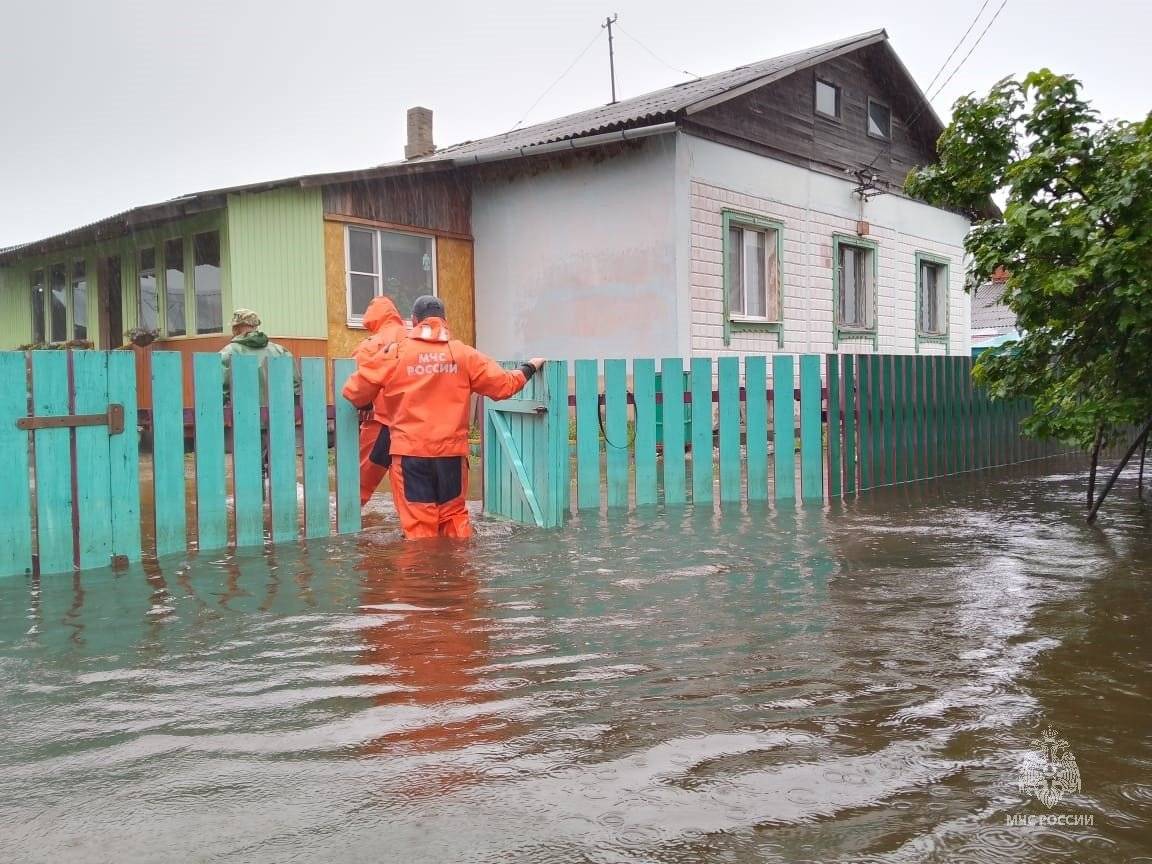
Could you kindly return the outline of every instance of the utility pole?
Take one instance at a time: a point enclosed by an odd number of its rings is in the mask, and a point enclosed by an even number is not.
[[[611,88],[612,97],[610,105],[617,103],[616,94],[614,66],[613,34],[612,26],[618,19],[618,14],[614,13],[611,17],[606,18],[602,28],[606,27],[608,31],[608,35],[610,62]]]

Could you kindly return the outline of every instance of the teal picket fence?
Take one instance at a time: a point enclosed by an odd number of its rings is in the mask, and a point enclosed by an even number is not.
[[[1068,453],[1063,446],[1030,440],[1018,428],[1031,409],[1024,400],[995,400],[971,382],[971,357],[907,355],[774,355],[766,356],[575,361],[570,373],[568,363],[549,363],[529,414],[507,403],[487,402],[489,416],[511,409],[528,418],[497,443],[486,438],[485,457],[503,460],[486,465],[485,509],[493,515],[540,525],[560,525],[571,510],[691,503],[700,504],[834,499],[882,487]],[[530,518],[529,499],[551,501],[547,519]],[[517,455],[534,466],[517,474],[505,464]],[[539,458],[542,440],[549,442],[547,459]],[[574,436],[569,437],[570,416],[575,420]]]
[[[329,392],[329,381],[343,382],[354,366],[350,360],[335,360],[272,358],[264,371],[253,357],[234,358],[226,403],[222,363],[216,353],[191,355],[193,398],[185,405],[181,353],[156,351],[151,355],[151,408],[138,406],[135,353],[126,351],[0,352],[0,456],[9,481],[0,485],[0,575],[68,572],[199,550],[203,552],[359,531],[360,525],[357,411],[344,399]],[[302,382],[298,398],[294,392],[295,362]],[[266,406],[261,399],[262,376],[266,375]]]

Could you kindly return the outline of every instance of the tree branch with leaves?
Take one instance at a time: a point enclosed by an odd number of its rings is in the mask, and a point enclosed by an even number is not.
[[[906,184],[909,194],[934,204],[970,212],[975,222],[967,240],[970,284],[986,283],[1000,266],[1008,272],[1003,301],[1016,315],[1021,338],[1000,350],[981,353],[973,375],[996,398],[1029,398],[1035,410],[1023,423],[1024,433],[1093,450],[1092,478],[1099,450],[1129,439],[1134,446],[1152,418],[1152,114],[1140,122],[1102,121],[1080,94],[1080,81],[1044,70],[998,82],[984,98],[962,97],[938,143],[940,162],[912,171]],[[1002,217],[989,218],[987,202],[995,194],[1007,199]],[[1089,507],[1090,522],[1113,485],[1109,482]]]

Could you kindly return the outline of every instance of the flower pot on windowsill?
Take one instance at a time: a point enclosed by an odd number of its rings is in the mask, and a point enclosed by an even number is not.
[[[122,348],[129,348],[134,347],[145,348],[151,345],[159,335],[157,330],[145,328],[134,328],[129,330],[124,334],[126,341]]]

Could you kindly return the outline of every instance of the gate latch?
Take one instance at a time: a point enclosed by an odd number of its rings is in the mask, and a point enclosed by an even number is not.
[[[109,405],[106,413],[100,414],[68,415],[43,417],[39,416],[24,417],[16,421],[17,428],[24,430],[85,427],[107,425],[109,436],[124,433],[124,405],[114,403]]]

